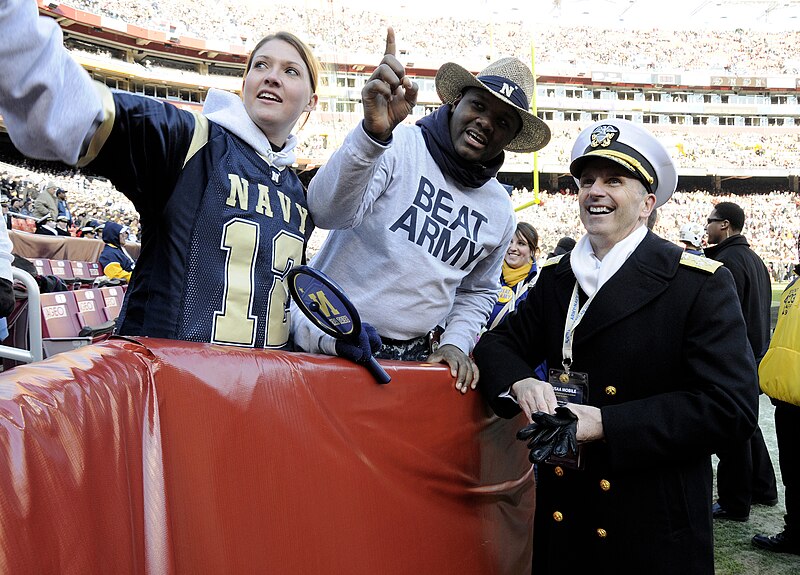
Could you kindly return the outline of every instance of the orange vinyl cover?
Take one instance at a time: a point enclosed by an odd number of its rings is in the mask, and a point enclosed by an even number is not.
[[[534,484],[525,446],[514,438],[524,419],[506,421],[493,416],[477,393],[456,393],[447,367],[382,361],[393,380],[387,385],[377,385],[365,369],[338,358],[141,338],[137,341],[118,339],[60,354],[46,361],[0,373],[0,443],[5,470],[0,476],[0,573],[294,574],[479,575],[530,574]]]

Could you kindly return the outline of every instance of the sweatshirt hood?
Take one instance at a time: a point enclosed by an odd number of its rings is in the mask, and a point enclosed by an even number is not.
[[[123,226],[115,222],[109,221],[105,223],[102,234],[102,238],[105,243],[118,247],[119,247],[119,239]]]
[[[211,88],[208,93],[203,108],[203,114],[211,121],[223,127],[247,143],[267,162],[280,170],[293,164],[296,160],[294,149],[297,144],[297,137],[290,133],[282,150],[275,152],[267,137],[253,121],[248,114],[240,97],[230,92]]]

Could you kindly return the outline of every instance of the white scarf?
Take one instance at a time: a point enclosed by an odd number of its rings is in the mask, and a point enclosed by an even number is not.
[[[240,97],[227,91],[212,88],[208,91],[202,113],[210,120],[220,125],[246,142],[266,161],[273,166],[281,170],[286,166],[292,165],[295,161],[294,149],[297,144],[297,137],[290,133],[282,150],[274,152],[267,137],[249,116]]]
[[[581,289],[588,297],[592,297],[622,266],[631,254],[646,236],[648,230],[645,225],[640,225],[625,238],[613,246],[601,261],[597,258],[590,243],[588,233],[581,237],[572,251],[570,257],[571,268]]]

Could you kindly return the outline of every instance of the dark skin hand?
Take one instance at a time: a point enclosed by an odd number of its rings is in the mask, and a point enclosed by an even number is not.
[[[470,357],[457,347],[451,344],[446,344],[441,346],[432,354],[427,358],[427,362],[432,363],[446,363],[450,366],[451,375],[456,378],[455,388],[463,394],[471,389],[475,390],[479,379],[479,371],[477,366]]]
[[[393,129],[405,119],[411,112],[417,101],[418,85],[405,75],[404,67],[396,57],[396,46],[394,30],[390,26],[387,30],[385,54],[381,62],[362,89],[362,101],[364,109],[364,129],[372,137],[380,141],[388,141],[391,137]]]

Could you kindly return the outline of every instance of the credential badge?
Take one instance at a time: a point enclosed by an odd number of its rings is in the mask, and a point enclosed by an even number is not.
[[[600,125],[592,132],[591,137],[590,146],[593,148],[601,147],[606,148],[619,136],[619,130],[615,127],[611,125]]]

